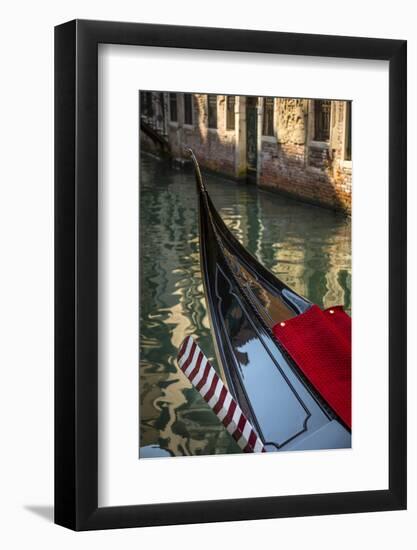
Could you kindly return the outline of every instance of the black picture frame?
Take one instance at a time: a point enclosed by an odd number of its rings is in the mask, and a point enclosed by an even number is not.
[[[205,28],[97,21],[74,20],[55,27],[55,361],[55,523],[76,530],[85,530],[332,514],[406,509],[406,41],[212,28]],[[389,61],[389,403],[389,488],[385,490],[303,495],[112,507],[98,507],[98,353],[97,346],[98,324],[98,70],[98,45],[103,43],[312,56],[383,60]]]

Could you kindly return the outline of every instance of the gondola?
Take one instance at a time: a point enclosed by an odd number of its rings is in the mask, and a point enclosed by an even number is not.
[[[351,427],[346,421],[311,381],[282,342],[277,330],[298,322],[304,314],[315,311],[316,306],[292,290],[258,262],[256,258],[240,244],[224,223],[212,202],[203,181],[197,160],[190,149],[190,154],[194,167],[198,192],[199,218],[200,260],[207,306],[218,366],[223,380],[260,437],[267,451],[281,451],[351,447]]]

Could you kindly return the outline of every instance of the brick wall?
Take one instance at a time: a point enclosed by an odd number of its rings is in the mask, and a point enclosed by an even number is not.
[[[262,187],[289,195],[295,198],[350,213],[351,209],[352,174],[351,163],[345,160],[345,141],[346,129],[345,115],[346,103],[342,101],[332,101],[330,127],[330,136],[327,142],[314,142],[314,127],[315,105],[313,100],[280,98],[274,101],[274,136],[260,136],[258,150],[258,165],[257,184]],[[193,149],[202,168],[208,169],[233,178],[246,177],[246,121],[244,103],[236,118],[236,130],[226,130],[226,96],[217,96],[217,129],[208,129],[208,115],[207,94],[192,94],[193,110],[193,125],[184,125],[184,111],[183,94],[177,94],[177,108],[178,122],[170,122],[168,94],[165,94],[165,110],[163,114],[165,136],[170,145],[172,155],[174,159],[186,159],[185,149],[189,147]],[[143,149],[158,153],[158,147],[142,133],[141,142]],[[262,117],[258,118],[258,135],[262,130]]]
[[[208,128],[207,95],[193,94],[193,126],[188,126],[183,124],[181,97],[179,93],[179,112],[178,123],[168,123],[168,138],[174,158],[185,158],[184,150],[188,147],[193,149],[200,164],[204,168],[230,176],[235,178],[235,131],[226,129],[226,103],[225,96],[219,96],[217,102],[217,130]]]
[[[308,117],[309,101],[300,99],[277,99],[275,109],[276,133],[274,137],[262,138],[260,170],[258,184],[262,187],[281,192],[299,199],[346,212],[351,212],[351,167],[343,160],[344,134],[344,102],[334,102],[333,109],[331,136],[328,145],[311,142],[311,122]]]

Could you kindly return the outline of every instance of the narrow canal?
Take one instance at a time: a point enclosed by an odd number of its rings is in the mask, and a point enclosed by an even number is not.
[[[194,176],[191,171],[175,169],[167,162],[142,153],[141,164],[140,215],[140,457],[234,453],[240,450],[198,393],[178,370],[176,364],[177,349],[187,334],[197,335],[199,345],[216,366],[200,270],[197,219],[198,215]],[[259,190],[255,186],[240,184],[215,176],[204,175],[208,190],[222,217],[241,242],[267,267],[288,285],[321,307],[342,304],[350,314],[351,305],[351,220],[343,215],[287,199],[279,195]]]

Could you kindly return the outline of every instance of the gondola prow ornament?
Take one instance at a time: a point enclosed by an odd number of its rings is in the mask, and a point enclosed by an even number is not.
[[[178,363],[181,370],[205,400],[244,452],[266,452],[263,444],[256,432],[225,385],[220,378],[211,364],[191,336],[187,336],[184,340],[180,348],[178,356]]]

